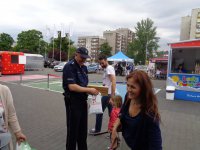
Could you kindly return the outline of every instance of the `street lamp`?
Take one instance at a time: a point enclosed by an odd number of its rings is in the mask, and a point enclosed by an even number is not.
[[[146,42],[146,47],[145,52],[146,50],[145,55],[145,65],[146,65],[148,57],[148,33],[150,32],[145,32],[147,33],[146,38],[147,39]]]
[[[70,49],[70,33],[66,33],[66,37],[67,37],[69,41],[68,45],[69,43],[68,48],[68,60],[69,62]]]
[[[40,39],[39,37],[39,41],[38,50],[38,54],[40,54]]]

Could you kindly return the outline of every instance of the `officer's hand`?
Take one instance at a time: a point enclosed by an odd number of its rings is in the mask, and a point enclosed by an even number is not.
[[[89,94],[94,95],[98,95],[99,93],[99,91],[94,88],[90,88],[89,93]]]

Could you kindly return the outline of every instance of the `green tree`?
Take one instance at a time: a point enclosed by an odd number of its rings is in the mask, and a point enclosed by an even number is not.
[[[19,34],[18,35],[17,40],[17,44],[15,48],[16,51],[19,51],[31,53],[35,53],[44,54],[45,49],[46,45],[46,43],[43,39],[43,37],[42,32],[41,32],[37,30],[33,29],[34,30],[23,31]]]
[[[129,44],[128,49],[127,55],[132,58],[134,58],[136,63],[142,62],[140,63],[145,64],[145,60],[149,60],[148,59],[153,57],[153,53],[154,49],[156,52],[158,48],[159,37],[156,37],[157,32],[156,31],[157,28],[153,26],[154,22],[150,19],[148,18],[145,20],[140,21],[142,22],[138,22],[136,27],[135,28],[136,31],[135,36],[136,36],[133,42]]]
[[[157,51],[156,53],[157,57],[165,57],[163,56],[168,54],[168,51]]]
[[[71,47],[70,45],[70,49],[69,58],[70,59],[74,58],[75,54],[77,48],[76,47],[72,45]]]
[[[58,37],[57,38],[53,38],[52,36],[48,49],[49,47],[48,51],[49,51],[48,57],[51,58],[55,59],[56,60],[60,60],[60,55],[58,58],[56,54],[55,55],[56,51],[60,51],[60,43],[61,45],[61,52],[64,52],[62,56],[61,54],[61,60],[66,61],[64,60],[68,60],[68,53],[69,55],[69,60],[72,56],[73,58],[73,55],[76,49],[73,45],[74,43],[75,42],[71,40],[67,34],[65,37],[61,37],[60,33],[58,33]],[[53,52],[54,50],[54,54],[53,56]],[[67,56],[64,56],[65,55]]]
[[[13,38],[8,34],[4,33],[1,33],[0,36],[0,50],[11,50],[12,48],[12,46],[14,42]]]
[[[100,54],[106,55],[107,57],[111,56],[112,47],[106,42],[106,43],[101,44],[100,47]]]

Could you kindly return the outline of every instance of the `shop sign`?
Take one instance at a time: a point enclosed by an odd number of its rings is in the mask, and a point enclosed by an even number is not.
[[[175,85],[177,89],[185,90],[190,91],[199,91],[200,93],[200,76],[198,75],[187,75],[183,74],[185,75],[181,74],[169,74],[169,82],[171,82],[171,85],[172,83],[174,87]]]

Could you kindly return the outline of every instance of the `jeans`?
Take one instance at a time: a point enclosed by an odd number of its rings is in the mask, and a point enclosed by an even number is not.
[[[108,114],[110,117],[110,114],[112,110],[112,106],[109,102],[110,98],[110,96],[102,96],[101,103],[102,101],[102,109],[104,113],[105,110],[107,106],[108,110]],[[102,124],[103,114],[96,114],[96,121],[95,130],[96,132],[100,132],[101,130]]]

